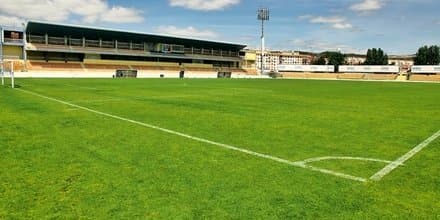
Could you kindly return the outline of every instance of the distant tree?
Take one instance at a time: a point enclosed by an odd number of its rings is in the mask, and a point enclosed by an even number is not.
[[[337,73],[339,69],[339,65],[341,65],[345,64],[345,55],[340,52],[326,52],[328,60],[328,65],[333,65],[335,66],[335,70]]]
[[[364,61],[364,65],[388,65],[388,55],[380,48],[371,48],[373,49],[368,49],[365,62]]]
[[[440,50],[439,46],[424,46],[420,48],[419,49],[414,60],[415,65],[439,65],[440,63]]]
[[[319,56],[318,59],[315,59],[312,64],[315,65],[326,65],[326,60],[324,56]]]
[[[430,58],[428,61],[429,61],[430,65],[439,65],[440,63],[440,47],[438,46],[431,46],[429,50]]]

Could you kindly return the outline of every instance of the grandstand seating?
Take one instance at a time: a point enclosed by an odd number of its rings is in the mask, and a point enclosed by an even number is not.
[[[17,71],[24,71],[26,69],[25,66],[24,62],[22,61],[14,61],[14,70]]]
[[[257,69],[243,69],[243,71],[247,74],[245,75],[250,75],[254,76],[259,75]]]
[[[396,74],[366,74],[365,77],[365,79],[370,80],[396,80],[396,79],[398,75]]]
[[[12,61],[13,65],[14,72],[20,72],[25,70],[24,62],[20,61]],[[4,69],[8,71],[11,69],[11,65],[10,61],[12,60],[3,60],[6,62],[3,64]]]
[[[113,69],[113,70],[122,69],[145,70],[154,70],[175,71],[180,71],[181,69],[178,63],[164,62],[157,62],[135,61],[112,60],[110,60],[88,59],[84,59],[84,63],[87,69],[104,69],[108,70]]]
[[[96,60],[86,59],[82,62],[73,62],[53,61],[47,62],[39,60],[35,60],[27,61],[26,67],[30,72],[30,77],[49,77],[55,72],[62,75],[52,75],[55,77],[110,77],[114,74],[116,70],[138,70],[139,78],[152,77],[178,78],[181,70],[185,70],[185,77],[190,78],[216,78],[218,72],[230,72],[236,76],[259,76],[257,69],[243,69],[237,68],[215,67],[209,64],[184,64],[180,67],[179,63],[130,61]],[[282,77],[286,78],[301,79],[342,79],[365,80],[396,80],[399,74],[375,74],[353,73],[319,73],[297,72],[281,72]],[[429,75],[421,74],[414,74],[409,77],[409,81],[431,81],[440,82],[440,74],[433,74]],[[15,72],[22,72],[25,68],[24,62],[20,61],[14,61],[14,68]],[[23,77],[26,77],[26,74],[22,73]],[[41,76],[40,72],[46,74]]]
[[[284,77],[283,78],[309,79],[337,79],[337,76],[339,75],[332,73],[318,73],[300,72],[284,72],[280,74]]]
[[[332,73],[307,73],[306,76],[307,78],[312,79],[337,79],[337,76],[339,75]]]
[[[183,63],[182,66],[186,72],[200,72],[207,73],[218,72],[219,70],[220,69],[216,68],[211,64],[199,64],[197,63],[193,64]]]
[[[180,71],[181,69],[181,67],[177,66],[176,67],[156,66],[142,66],[138,65],[134,66],[130,65],[131,69],[138,70],[155,70],[172,71]]]
[[[287,78],[300,79],[305,79],[307,78],[307,74],[306,73],[296,72],[283,72],[279,73],[281,74],[283,78]]]
[[[220,72],[230,72],[235,75],[258,75],[257,70],[247,70],[239,68],[221,67],[215,67],[211,64],[185,63],[181,65],[176,62],[162,62],[140,61],[110,60],[94,59],[84,59],[83,62],[71,61],[66,62],[62,61],[52,61],[47,62],[43,60],[31,60],[27,62],[27,68],[30,77],[36,77],[40,76],[45,77],[50,77],[50,74],[58,73],[53,77],[92,77],[96,75],[98,77],[110,77],[115,74],[116,70],[138,70],[138,74],[140,78],[149,77],[170,77],[174,78],[179,77],[179,71],[185,71],[185,77],[192,78],[216,78],[219,71]],[[25,77],[26,73],[22,76]]]
[[[220,69],[220,71],[225,72],[229,72],[237,74],[246,74],[247,72],[246,70],[238,68],[224,68]]]
[[[13,64],[14,72],[20,72],[25,70],[25,66],[23,61],[13,61]]]
[[[340,73],[342,74],[338,74],[338,79],[355,79],[360,80],[365,78],[365,74],[361,73]]]
[[[125,65],[117,65],[99,64],[84,64],[85,68],[89,70],[123,70],[129,70],[130,68],[129,66]]]
[[[186,68],[213,68],[213,65],[212,64],[208,64],[192,63],[183,63],[182,66]]]
[[[218,69],[214,68],[208,68],[192,67],[185,67],[185,69],[184,67],[185,71],[203,72],[218,72]]]
[[[178,63],[166,62],[159,62],[139,61],[134,61],[118,60],[114,60],[94,59],[84,59],[83,63],[84,62],[86,64],[98,64],[117,65],[130,65],[134,66],[138,65],[145,66],[179,66],[179,64]]]
[[[27,69],[33,71],[85,71],[79,62],[66,63],[62,62],[54,62],[34,61],[28,61],[27,65]]]
[[[440,82],[440,76],[439,74],[435,75],[426,75],[418,74],[414,74],[410,76],[409,80],[412,81],[431,81]]]

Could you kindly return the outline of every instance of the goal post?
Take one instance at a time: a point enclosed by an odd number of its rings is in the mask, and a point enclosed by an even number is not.
[[[5,85],[4,76],[4,63],[0,61],[0,69],[1,81],[1,85],[3,86]]]
[[[5,78],[9,76],[9,77],[11,81],[11,87],[14,88],[15,88],[15,84],[14,67],[14,62],[12,61],[2,61],[4,62],[0,62],[0,67],[1,83],[3,87],[5,84]]]

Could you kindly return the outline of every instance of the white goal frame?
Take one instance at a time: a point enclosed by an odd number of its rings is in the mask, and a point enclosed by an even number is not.
[[[14,62],[12,61],[0,61],[0,69],[1,81],[1,85],[4,86],[5,84],[5,80],[6,74],[7,72],[11,80],[11,87],[14,88],[15,88],[15,84],[14,67]]]

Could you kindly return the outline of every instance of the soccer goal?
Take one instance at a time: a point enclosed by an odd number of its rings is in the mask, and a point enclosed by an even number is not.
[[[14,88],[15,88],[15,84],[14,69],[14,62],[10,61],[0,61],[0,67],[1,83],[3,87],[5,84],[5,78],[8,77],[10,78],[11,82],[11,87]]]

